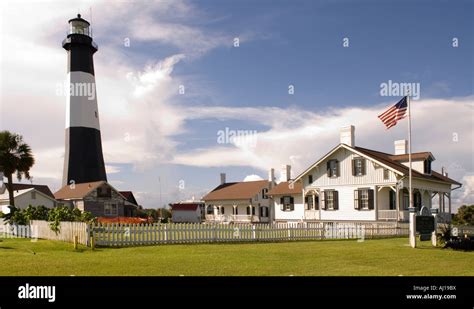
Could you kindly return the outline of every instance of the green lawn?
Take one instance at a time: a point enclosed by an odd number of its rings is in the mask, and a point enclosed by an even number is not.
[[[405,238],[369,240],[360,243],[355,240],[335,240],[276,243],[170,245],[124,248],[99,248],[94,251],[84,247],[74,251],[72,244],[54,241],[40,240],[33,242],[26,239],[3,239],[0,243],[0,275],[7,276],[36,275],[94,275],[154,275],[189,276],[212,275],[225,276],[244,275],[257,276],[298,275],[325,276],[352,275],[359,276],[386,275],[390,276],[439,275],[474,275],[474,252],[466,252],[430,247],[428,242],[424,242],[421,248],[413,249],[406,245],[409,241]]]

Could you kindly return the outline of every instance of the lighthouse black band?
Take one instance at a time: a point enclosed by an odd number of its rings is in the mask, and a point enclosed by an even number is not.
[[[92,38],[85,35],[77,34],[72,34],[67,37],[63,42],[63,48],[68,51],[68,72],[80,71],[88,73],[94,75],[93,55],[98,49],[93,45]]]
[[[72,180],[75,183],[80,183],[107,180],[104,161],[102,153],[101,138],[100,131],[94,128],[78,127],[71,127],[66,129],[66,146],[64,166],[64,181],[63,185],[70,184]]]

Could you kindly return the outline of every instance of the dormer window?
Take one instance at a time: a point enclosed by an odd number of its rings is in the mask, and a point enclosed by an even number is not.
[[[431,159],[428,159],[424,160],[424,173],[427,174],[431,174]]]
[[[366,168],[365,159],[363,158],[357,157],[359,158],[354,158],[352,161],[352,166],[353,176],[361,176],[366,174]]]
[[[333,177],[338,177],[339,175],[339,163],[338,161],[334,159],[335,160],[329,160],[327,163],[327,176],[332,178]]]
[[[262,191],[262,199],[268,199],[268,194],[267,196],[268,190],[268,188],[263,188]]]

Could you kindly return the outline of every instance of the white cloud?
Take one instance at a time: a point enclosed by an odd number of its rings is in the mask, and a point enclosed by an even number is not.
[[[254,174],[250,175],[247,175],[243,180],[244,182],[248,182],[253,181],[263,180],[263,178],[261,176]]]
[[[106,173],[109,174],[115,174],[120,172],[120,168],[117,166],[107,164],[105,165]]]

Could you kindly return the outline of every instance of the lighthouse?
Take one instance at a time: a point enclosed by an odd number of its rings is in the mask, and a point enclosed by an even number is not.
[[[63,177],[63,185],[107,180],[102,150],[101,137],[94,70],[93,55],[98,50],[98,46],[93,40],[89,22],[83,19],[79,13],[76,18],[69,20],[69,29],[66,37],[61,44],[67,52],[68,57],[67,72],[67,83],[69,87],[67,97],[66,113],[65,146]]]

